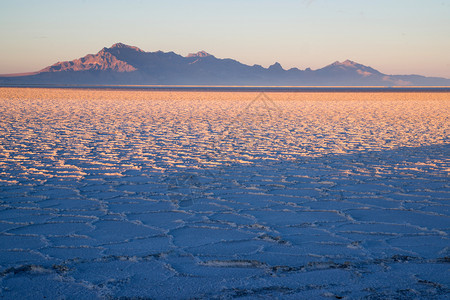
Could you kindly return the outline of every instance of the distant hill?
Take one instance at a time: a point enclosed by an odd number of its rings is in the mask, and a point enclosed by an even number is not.
[[[232,59],[220,59],[204,51],[188,55],[184,57],[173,52],[146,52],[136,47],[126,45],[118,42],[109,48],[104,48],[95,54],[90,54],[75,60],[56,63],[37,72],[32,73],[4,75],[0,77],[0,84],[4,85],[13,84],[118,84],[149,85],[234,85],[241,86],[245,85],[266,86],[450,86],[450,79],[412,75],[386,75],[372,68],[349,60],[333,63],[323,68],[315,70],[308,69],[302,70],[295,68],[285,70],[278,62],[267,68],[257,65],[249,66]]]

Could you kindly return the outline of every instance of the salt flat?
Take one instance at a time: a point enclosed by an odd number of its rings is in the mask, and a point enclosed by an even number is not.
[[[0,88],[0,297],[9,299],[32,298],[115,298],[126,297],[159,298],[372,298],[446,298],[450,292],[449,113],[450,93],[289,93],[140,91]]]

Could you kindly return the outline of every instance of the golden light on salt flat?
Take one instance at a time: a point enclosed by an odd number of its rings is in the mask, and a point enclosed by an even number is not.
[[[265,94],[267,98],[259,99],[256,92],[144,91],[79,89],[39,89],[1,88],[0,93],[0,112],[2,116],[3,145],[10,145],[6,152],[11,159],[24,162],[35,159],[31,153],[24,157],[23,147],[34,145],[35,151],[51,160],[59,159],[58,153],[67,153],[85,161],[86,168],[93,158],[92,146],[101,159],[93,164],[116,164],[122,155],[138,157],[144,162],[155,165],[162,161],[170,165],[182,166],[189,160],[215,165],[231,160],[249,163],[256,158],[275,159],[292,159],[298,156],[318,156],[329,153],[346,153],[355,151],[391,149],[404,146],[419,146],[443,143],[447,139],[449,102],[449,93],[335,93],[331,92],[315,93],[311,92],[291,93],[271,92]],[[134,168],[125,162],[121,168]]]

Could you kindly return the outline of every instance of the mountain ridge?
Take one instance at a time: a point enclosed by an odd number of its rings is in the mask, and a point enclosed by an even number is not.
[[[204,50],[184,56],[171,52],[147,52],[137,47],[115,42],[110,48],[104,47],[95,54],[88,54],[80,58],[69,61],[58,62],[37,72],[22,74],[12,74],[0,76],[0,84],[132,84],[143,84],[147,85],[156,84],[217,85],[235,85],[278,86],[282,85],[301,86],[334,86],[338,85],[347,86],[450,86],[450,79],[435,77],[428,77],[417,75],[388,75],[372,68],[348,59],[342,62],[337,61],[319,69],[313,70],[309,68],[302,70],[297,68],[285,69],[277,62],[266,68],[259,65],[250,66],[230,58],[220,59]]]

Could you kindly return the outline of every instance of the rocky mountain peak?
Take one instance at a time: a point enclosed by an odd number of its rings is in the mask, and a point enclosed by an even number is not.
[[[199,58],[203,57],[212,56],[211,54],[207,53],[208,52],[201,50],[203,51],[200,51],[196,53],[191,53],[186,56],[187,57],[195,57]]]
[[[272,70],[282,70],[280,71],[284,70],[281,65],[280,63],[276,62],[272,65],[268,67],[270,68],[267,69]]]
[[[127,49],[134,50],[140,52],[145,52],[139,48],[134,46],[130,46],[119,42],[112,45],[109,49]]]

